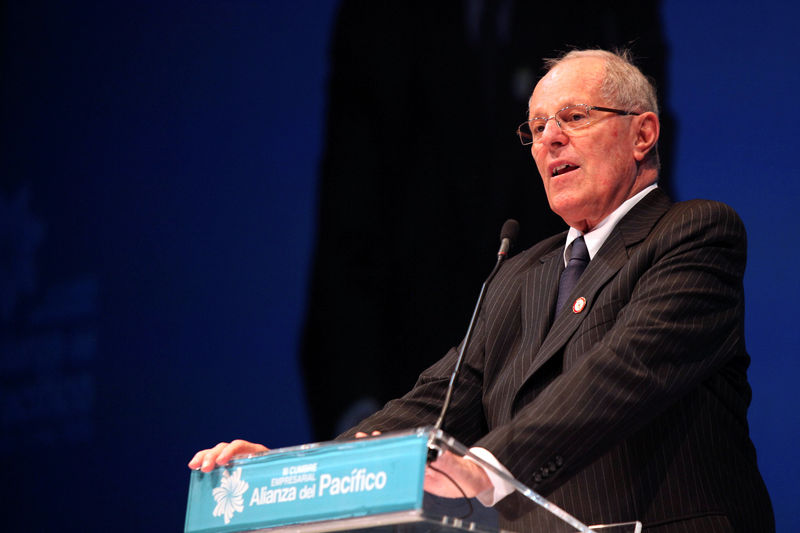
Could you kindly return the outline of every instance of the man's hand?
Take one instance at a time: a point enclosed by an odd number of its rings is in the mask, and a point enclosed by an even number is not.
[[[435,461],[426,468],[424,487],[425,491],[438,496],[450,498],[458,498],[463,496],[462,492],[455,486],[454,481],[459,485],[468,498],[472,498],[493,487],[485,471],[474,462],[446,451]],[[441,472],[447,473],[453,481],[444,476]],[[434,468],[441,471],[437,472]]]
[[[484,470],[474,462],[449,452],[444,452],[439,458],[430,465],[442,472],[438,472],[432,468],[426,466],[424,486],[425,491],[438,496],[450,498],[459,498],[464,496],[453,482],[454,480],[469,498],[473,498],[482,492],[493,487],[492,483]],[[381,431],[372,431],[369,436],[366,432],[357,432],[354,438],[361,438],[380,435]],[[446,473],[452,480],[441,473]]]
[[[260,444],[254,443],[239,439],[230,443],[224,442],[219,443],[214,448],[198,451],[188,464],[189,468],[194,469],[199,469],[204,472],[209,472],[217,466],[227,464],[233,456],[243,454],[253,454],[268,451],[268,448]]]

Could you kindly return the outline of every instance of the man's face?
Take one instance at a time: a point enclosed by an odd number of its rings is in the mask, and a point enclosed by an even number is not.
[[[634,153],[637,117],[615,115],[611,113],[601,113],[601,119],[584,129],[566,135],[553,120],[548,121],[541,139],[531,145],[531,152],[541,175],[551,209],[570,225],[585,232],[592,229],[622,203],[649,184],[637,182],[637,163]],[[564,62],[555,67],[537,84],[530,102],[529,117],[549,117],[568,105],[581,104],[615,107],[614,102],[604,101],[600,91],[604,69],[604,60],[597,58],[576,58]]]

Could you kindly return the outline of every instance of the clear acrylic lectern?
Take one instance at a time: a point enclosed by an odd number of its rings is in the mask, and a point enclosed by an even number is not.
[[[413,533],[468,531],[483,533],[499,533],[496,515],[475,500],[435,498],[424,493],[423,486],[428,450],[446,451],[471,458],[507,481],[521,494],[559,518],[564,524],[564,531],[600,531],[604,533],[641,533],[641,523],[586,525],[521,483],[471,454],[468,449],[441,431],[427,427],[350,441],[318,443],[274,450],[261,454],[237,457],[228,464],[209,473],[193,471],[191,476],[184,533],[207,533],[244,531],[313,532],[349,531]]]

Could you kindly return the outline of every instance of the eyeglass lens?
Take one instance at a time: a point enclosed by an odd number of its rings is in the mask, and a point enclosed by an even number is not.
[[[580,104],[578,105],[570,106],[559,111],[552,117],[538,117],[530,120],[520,125],[518,132],[520,139],[523,144],[529,144],[541,138],[546,126],[547,121],[551,119],[555,119],[559,127],[565,131],[572,131],[587,126],[594,120],[593,111],[590,106]]]

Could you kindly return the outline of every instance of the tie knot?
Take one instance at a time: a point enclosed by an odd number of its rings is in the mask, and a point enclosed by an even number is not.
[[[570,257],[569,261],[578,260],[584,262],[588,262],[590,258],[589,257],[588,249],[585,243],[583,236],[580,236],[572,242],[571,247],[570,253]]]

